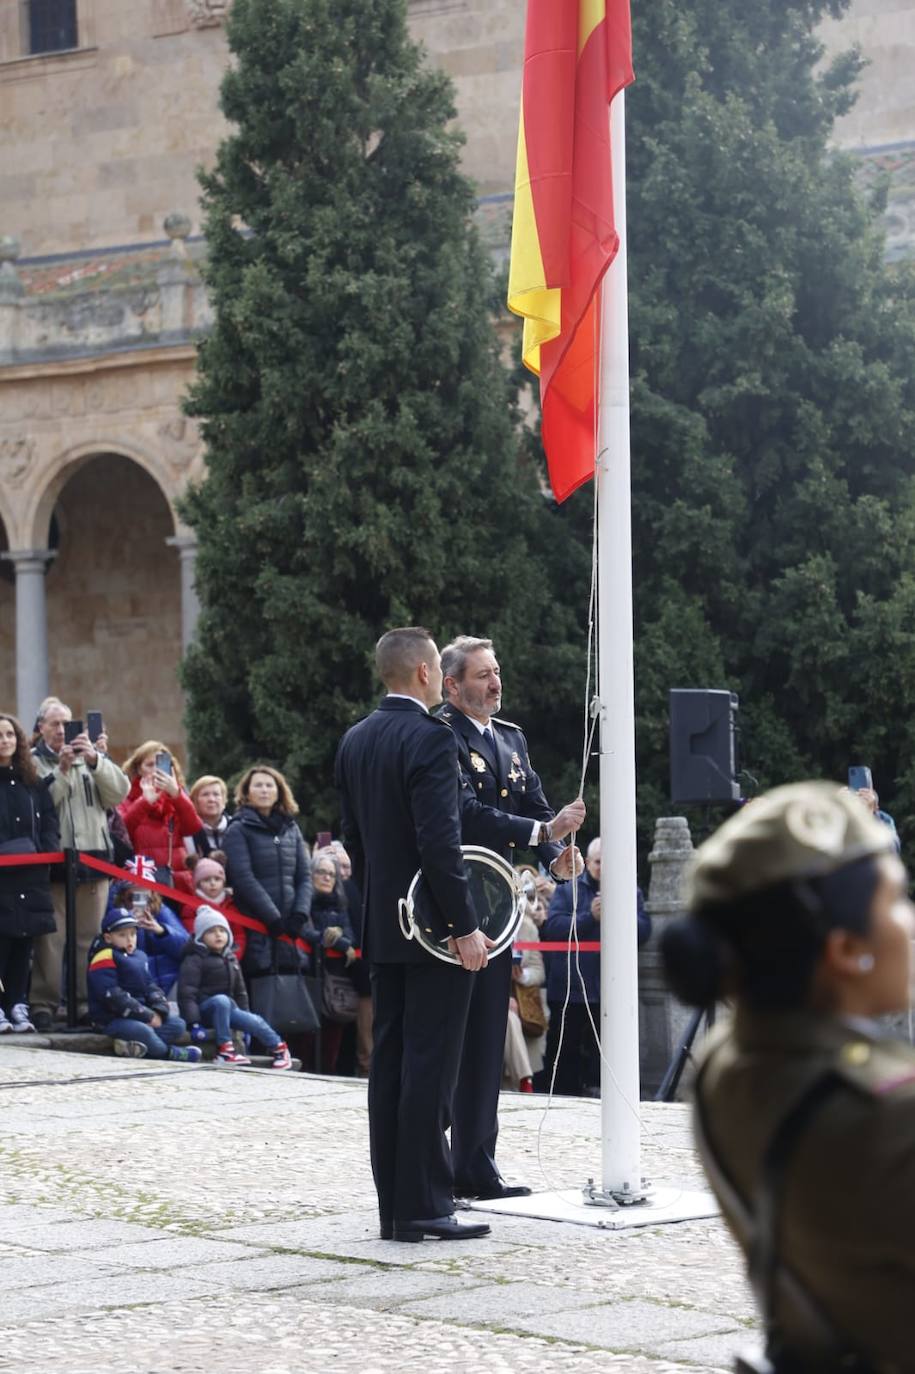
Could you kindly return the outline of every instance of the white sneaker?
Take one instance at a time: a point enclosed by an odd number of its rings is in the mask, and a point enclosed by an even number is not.
[[[14,1029],[12,1023],[7,1018],[2,1009],[0,1009],[0,1034],[9,1033]]]
[[[115,1056],[133,1058],[141,1058],[146,1056],[146,1046],[139,1042],[115,1038],[113,1042],[113,1048]]]
[[[35,1027],[29,1018],[29,1007],[25,1004],[17,1004],[12,1007],[10,1015],[10,1020],[13,1031],[18,1033],[29,1032],[35,1032]]]

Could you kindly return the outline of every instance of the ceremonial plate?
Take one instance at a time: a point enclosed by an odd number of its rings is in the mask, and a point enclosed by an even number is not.
[[[498,854],[482,846],[463,845],[462,850],[471,892],[481,931],[495,942],[488,956],[493,958],[511,945],[523,913],[525,900],[520,879],[511,865]],[[446,962],[459,963],[458,957],[449,950],[447,936],[441,939],[441,914],[432,897],[421,869],[414,877],[406,897],[400,901],[400,925],[405,938],[415,940],[429,953]]]

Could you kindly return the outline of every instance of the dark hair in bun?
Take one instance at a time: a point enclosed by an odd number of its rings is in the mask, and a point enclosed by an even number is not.
[[[688,1005],[706,1007],[726,996],[736,995],[758,1010],[786,1010],[803,1006],[808,999],[813,973],[828,931],[837,927],[864,934],[869,927],[870,908],[880,875],[874,857],[870,855],[824,877],[784,882],[755,892],[727,905],[708,906],[671,924],[661,937],[661,951],[668,983],[677,997]]]

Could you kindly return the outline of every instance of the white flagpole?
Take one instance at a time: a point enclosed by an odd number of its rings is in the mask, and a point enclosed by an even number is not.
[[[597,515],[598,537],[598,691],[600,703],[601,957],[601,1048],[602,1192],[609,1198],[637,1201],[643,1194],[640,1166],[639,1061],[636,899],[636,839],[629,393],[629,377],[625,173],[625,92],[619,91],[612,104],[611,137],[614,218],[620,242],[618,252],[602,281],[598,408]]]

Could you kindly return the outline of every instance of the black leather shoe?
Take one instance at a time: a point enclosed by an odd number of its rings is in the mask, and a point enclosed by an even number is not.
[[[498,1179],[486,1187],[459,1194],[461,1196],[481,1201],[492,1200],[500,1200],[518,1197],[530,1196],[532,1191],[530,1187],[523,1185],[509,1185]]]
[[[450,1215],[430,1219],[395,1222],[393,1230],[393,1240],[401,1242],[420,1242],[427,1236],[443,1240],[461,1240],[481,1237],[489,1234],[490,1226],[486,1223],[460,1224],[454,1215]]]

